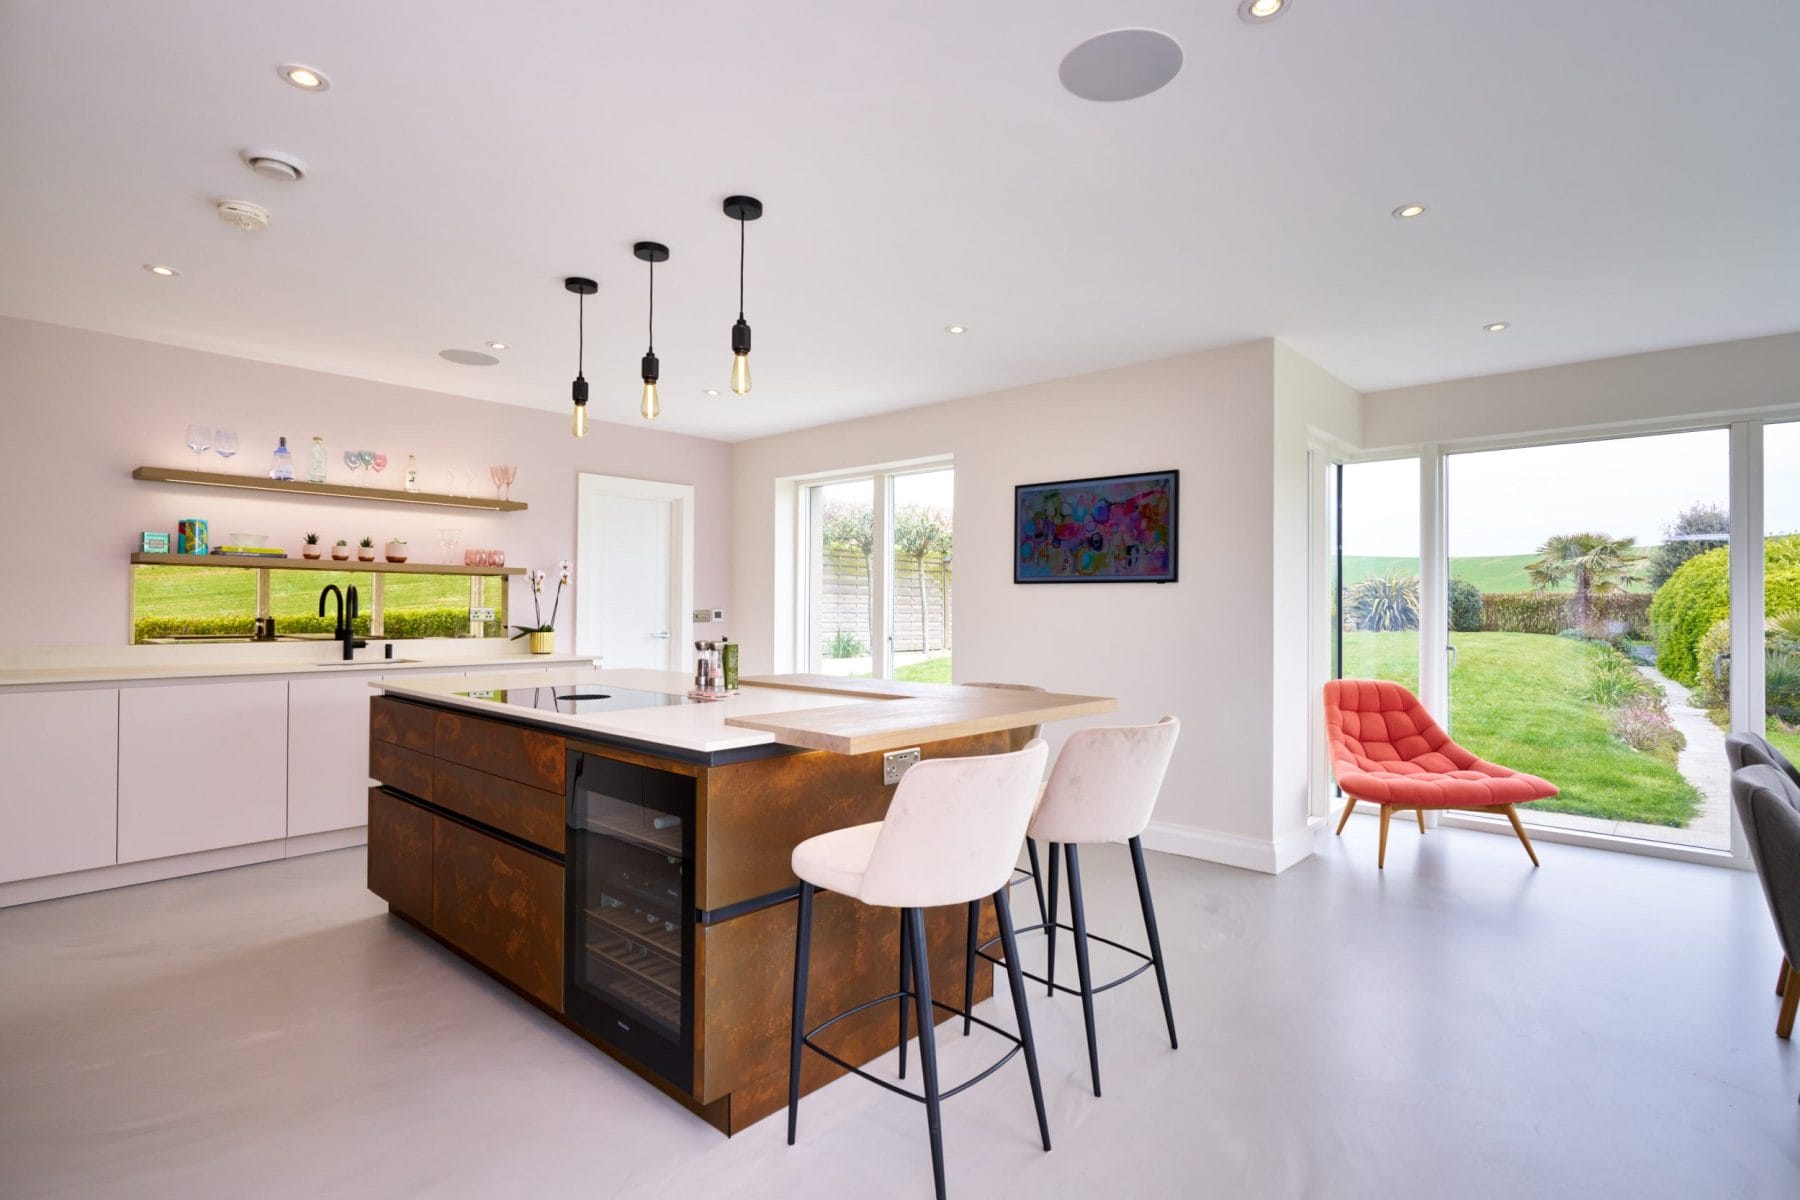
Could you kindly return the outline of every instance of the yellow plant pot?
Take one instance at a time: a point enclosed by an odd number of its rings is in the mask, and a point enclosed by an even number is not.
[[[555,652],[555,634],[553,630],[548,632],[532,632],[529,636],[530,652],[534,654],[550,654]]]

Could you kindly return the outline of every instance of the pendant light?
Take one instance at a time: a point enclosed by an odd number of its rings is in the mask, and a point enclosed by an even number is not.
[[[666,261],[670,254],[668,247],[660,243],[645,241],[634,244],[634,255],[649,264],[648,348],[641,362],[642,391],[640,409],[641,416],[647,420],[654,420],[660,413],[660,403],[658,391],[659,361],[654,351],[654,268],[656,263]]]
[[[578,296],[578,373],[572,384],[573,413],[572,418],[572,432],[575,437],[586,437],[588,430],[588,385],[582,372],[584,348],[584,304],[586,296],[597,292],[597,284],[593,279],[582,277],[566,277],[564,283],[565,288]]]
[[[731,374],[731,390],[738,395],[746,395],[750,390],[749,354],[751,349],[751,329],[744,315],[745,224],[760,218],[763,212],[763,204],[753,197],[738,195],[729,197],[724,201],[723,210],[727,216],[740,223],[740,264],[739,291],[740,309],[738,318],[732,329],[731,341],[734,359]]]

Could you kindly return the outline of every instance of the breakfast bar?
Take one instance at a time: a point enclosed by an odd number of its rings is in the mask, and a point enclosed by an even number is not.
[[[368,883],[393,913],[498,979],[728,1135],[785,1106],[797,882],[789,862],[794,845],[819,833],[881,819],[901,773],[918,758],[984,755],[1015,749],[1041,723],[1112,712],[1117,701],[1102,697],[798,675],[748,678],[733,695],[702,702],[688,698],[689,677],[673,672],[581,668],[442,680],[382,679],[371,712]],[[900,930],[892,915],[836,895],[821,895],[815,908],[809,1015],[840,1012],[892,990]],[[859,1065],[894,1047],[898,1031],[891,1007],[877,1006],[834,1027],[834,1052]],[[963,979],[965,916],[959,907],[927,914],[927,942],[934,979]],[[805,1064],[801,1087],[809,1092],[843,1071],[816,1055]],[[992,993],[991,971],[980,971],[973,999]]]

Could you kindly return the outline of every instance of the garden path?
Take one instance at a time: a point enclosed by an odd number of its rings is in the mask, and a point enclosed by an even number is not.
[[[1687,744],[1678,757],[1677,769],[1701,793],[1702,801],[1698,815],[1684,828],[1647,826],[1623,821],[1620,832],[1645,839],[1726,849],[1730,843],[1730,771],[1724,748],[1724,736],[1704,710],[1692,702],[1689,689],[1649,666],[1640,664],[1637,670],[1663,692],[1670,721],[1684,736]]]

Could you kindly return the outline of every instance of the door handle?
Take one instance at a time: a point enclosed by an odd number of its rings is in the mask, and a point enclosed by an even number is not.
[[[655,633],[648,635],[653,638],[662,639],[666,639],[670,637],[670,633],[666,631]]]

